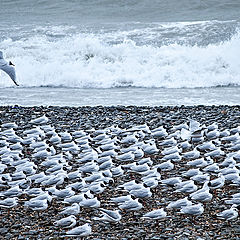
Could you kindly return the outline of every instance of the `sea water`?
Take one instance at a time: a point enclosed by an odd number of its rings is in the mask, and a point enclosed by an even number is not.
[[[240,63],[239,59],[240,47],[240,1],[229,1],[217,0],[203,1],[195,0],[169,1],[127,0],[123,1],[103,0],[76,1],[58,0],[47,1],[43,0],[33,1],[1,0],[0,5],[0,48],[7,60],[11,60],[16,66],[17,77],[20,87],[14,87],[13,83],[5,73],[0,72],[0,105],[16,104],[25,106],[38,105],[80,106],[85,105],[194,105],[198,104],[213,105],[219,105],[226,104],[235,105],[240,103]]]

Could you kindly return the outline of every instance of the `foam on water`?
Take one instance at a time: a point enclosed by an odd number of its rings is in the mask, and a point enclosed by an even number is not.
[[[0,40],[1,50],[5,53],[5,58],[10,60],[15,63],[19,83],[24,87],[43,86],[56,86],[86,88],[101,88],[124,87],[126,86],[156,88],[190,88],[224,86],[233,85],[240,85],[240,63],[238,53],[240,49],[240,31],[228,40],[222,42],[205,45],[194,45],[186,43],[176,43],[154,44],[155,35],[149,42],[141,42],[130,37],[125,33],[119,34],[119,32],[112,33],[76,32],[62,34],[63,29],[56,27],[42,34],[37,33],[42,29],[35,29],[36,34],[25,36],[19,36],[17,39],[7,38]],[[4,73],[1,73],[0,83],[0,87],[5,87],[12,86],[12,83]],[[140,36],[143,32],[150,31],[145,28],[140,31],[135,34]],[[124,39],[119,40],[119,36],[125,35]],[[149,33],[148,38],[153,37]]]

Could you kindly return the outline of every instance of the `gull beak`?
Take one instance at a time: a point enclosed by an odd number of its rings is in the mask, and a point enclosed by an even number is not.
[[[16,66],[10,61],[9,61],[9,65]]]

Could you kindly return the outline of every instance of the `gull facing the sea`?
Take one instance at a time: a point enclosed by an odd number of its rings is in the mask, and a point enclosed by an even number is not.
[[[7,62],[3,57],[3,53],[4,52],[0,51],[0,69],[2,70],[9,75],[9,76],[15,84],[15,85],[19,86],[19,85],[16,81],[16,75],[14,66],[15,66],[11,61]]]

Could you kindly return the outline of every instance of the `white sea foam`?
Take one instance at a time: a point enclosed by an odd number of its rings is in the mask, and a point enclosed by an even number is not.
[[[234,85],[240,85],[240,63],[238,53],[240,49],[240,33],[236,33],[230,40],[216,44],[210,44],[206,46],[201,46],[186,44],[167,44],[160,46],[156,46],[153,44],[139,44],[132,40],[126,37],[123,41],[111,41],[104,34],[94,33],[75,33],[62,36],[55,36],[61,32],[57,27],[54,31],[55,37],[53,38],[49,34],[36,34],[32,36],[15,39],[5,39],[0,42],[1,49],[5,53],[5,58],[10,60],[15,63],[19,83],[23,86],[27,87],[38,86],[56,86],[87,88],[106,88],[130,86],[141,87],[186,88],[208,87]],[[5,87],[12,86],[12,83],[4,73],[0,74],[0,87]]]

